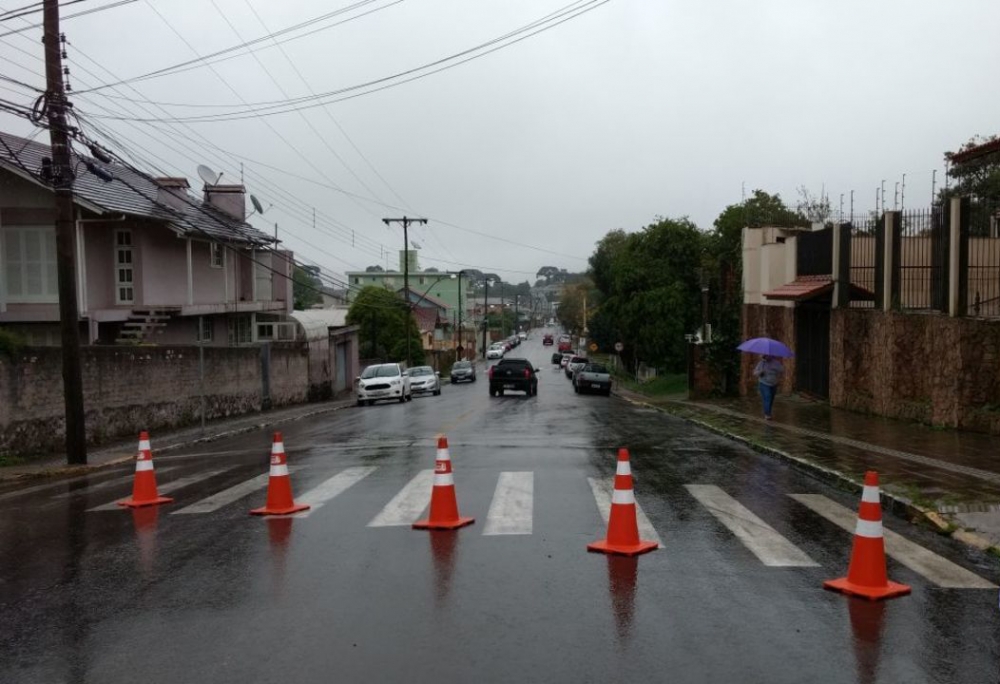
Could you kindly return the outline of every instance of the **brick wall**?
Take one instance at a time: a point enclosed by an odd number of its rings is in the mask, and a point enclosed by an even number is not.
[[[201,393],[198,347],[91,347],[82,349],[83,380],[88,442],[97,444],[146,429],[168,428],[200,421]],[[64,437],[63,402],[60,348],[30,348],[13,360],[0,356],[0,452],[24,453],[62,450]],[[263,384],[259,347],[234,348],[204,347],[206,418],[210,419],[260,410]],[[309,387],[309,361],[307,348],[300,344],[273,344],[270,351],[270,393],[272,407],[306,401]]]
[[[892,417],[916,420],[935,425],[1000,433],[1000,322],[942,316],[849,309],[834,309],[831,316],[830,403],[834,406]]]

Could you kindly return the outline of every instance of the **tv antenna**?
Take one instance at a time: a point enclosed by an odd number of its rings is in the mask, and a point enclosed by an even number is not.
[[[410,243],[413,248],[418,250],[422,249],[420,245],[420,244],[415,241],[411,241],[411,243]]]
[[[221,178],[223,174],[221,173],[216,174],[211,168],[205,165],[197,165],[197,172],[199,176],[206,185],[216,185]]]

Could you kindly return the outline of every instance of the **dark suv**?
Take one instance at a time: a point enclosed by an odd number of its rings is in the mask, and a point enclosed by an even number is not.
[[[520,391],[525,392],[526,396],[536,396],[538,380],[536,375],[537,371],[528,360],[521,358],[504,358],[489,368],[489,388],[490,396],[503,396],[506,390]]]

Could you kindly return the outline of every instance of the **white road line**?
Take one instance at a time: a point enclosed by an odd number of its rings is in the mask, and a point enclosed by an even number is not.
[[[613,485],[613,479],[601,480],[593,478],[588,478],[597,506],[606,526],[609,520]],[[640,536],[642,540],[658,542],[660,550],[664,548],[662,541],[642,509],[637,500],[635,505],[637,521]]]
[[[269,471],[213,495],[200,500],[184,508],[172,512],[172,515],[183,514],[201,514],[213,512],[254,492],[267,487],[269,479]],[[302,466],[291,466],[288,471],[293,472]]]
[[[195,474],[159,485],[157,488],[159,494],[164,495],[223,473],[235,468],[234,466],[228,468],[218,469]],[[103,511],[124,510],[118,505],[118,501],[123,499],[116,499],[114,501],[88,509],[89,512]]]
[[[752,512],[720,488],[714,485],[689,484],[684,487],[721,523],[728,529],[765,565],[771,567],[819,567],[817,563]]]
[[[95,475],[84,475],[67,479],[62,479],[55,481],[14,490],[0,494],[0,501],[2,501],[25,494],[56,488],[75,483],[87,480]],[[108,481],[123,482],[133,477],[135,472],[130,471],[128,475],[120,478],[114,479]]]
[[[94,492],[99,492],[126,482],[131,482],[134,478],[134,472],[127,475],[90,486],[78,489],[51,497],[51,500],[58,500],[88,495]],[[166,473],[176,469],[176,467],[155,468],[157,474]]]
[[[483,536],[502,535],[523,535],[532,533],[533,523],[533,472],[501,472],[487,517]]]
[[[429,505],[434,476],[434,469],[428,469],[418,473],[382,510],[368,525],[370,527],[407,526],[418,520],[420,516]]]
[[[378,469],[375,465],[364,467],[350,467],[328,479],[316,487],[295,498],[296,504],[307,504],[312,508],[287,516],[276,516],[280,517],[304,518],[319,509],[326,503],[342,493]]]
[[[996,585],[928,550],[923,547],[888,529],[884,529],[885,548],[887,554],[908,568],[921,575],[940,587],[958,589],[997,589]],[[842,528],[853,533],[857,522],[857,513],[832,501],[823,495],[807,494],[789,494],[790,497]]]

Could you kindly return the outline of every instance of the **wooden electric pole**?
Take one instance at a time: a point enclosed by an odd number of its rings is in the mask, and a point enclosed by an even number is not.
[[[43,40],[45,55],[46,76],[45,111],[48,119],[52,154],[51,165],[51,181],[54,192],[59,307],[61,334],[66,435],[65,440],[68,464],[86,464],[87,457],[80,347],[79,315],[77,299],[74,234],[73,170],[66,116],[67,104],[63,78],[62,55],[62,38],[59,27],[59,0],[43,0]]]

